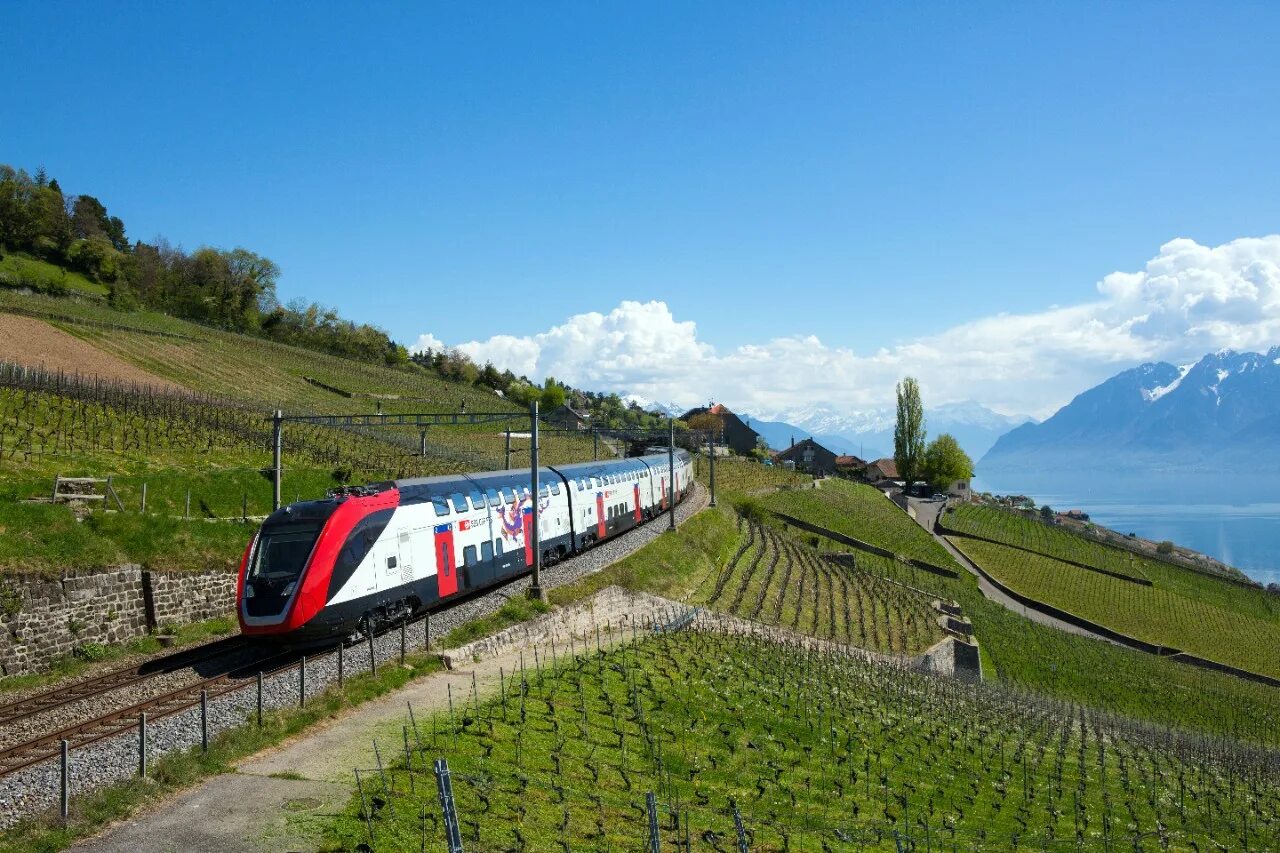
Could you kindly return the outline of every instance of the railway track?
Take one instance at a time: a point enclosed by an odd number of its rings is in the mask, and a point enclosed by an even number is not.
[[[233,636],[132,666],[117,669],[86,679],[0,705],[0,728],[30,716],[59,708],[78,701],[90,699],[121,688],[139,685],[148,680],[183,668],[196,666],[200,663],[244,648],[245,642],[241,636]]]
[[[249,662],[239,664],[222,672],[132,704],[0,750],[0,777],[58,756],[62,740],[67,740],[72,750],[122,733],[137,727],[139,715],[146,712],[149,720],[158,720],[200,705],[202,692],[212,698],[240,688],[247,679],[255,677],[261,671],[265,678],[295,666],[300,658],[297,652],[277,650]],[[87,698],[134,683],[125,678],[126,668],[91,680],[112,686],[99,686],[97,692],[86,692],[42,706],[42,710]],[[228,653],[225,648],[196,660],[210,659]],[[47,695],[52,702],[54,691],[21,702],[38,700]]]

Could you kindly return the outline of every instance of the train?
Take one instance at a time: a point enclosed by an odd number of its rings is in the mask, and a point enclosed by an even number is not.
[[[358,638],[419,615],[466,594],[492,587],[531,571],[534,561],[532,472],[526,469],[394,480],[336,490],[323,499],[295,502],[268,515],[243,552],[237,584],[236,609],[242,635],[294,645],[308,645]],[[537,500],[540,548],[543,566],[583,552],[651,520],[688,495],[692,485],[692,459],[686,450],[621,459],[539,467]]]

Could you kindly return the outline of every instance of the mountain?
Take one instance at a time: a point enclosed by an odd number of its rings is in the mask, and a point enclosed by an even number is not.
[[[978,463],[980,474],[1014,471],[1059,470],[1242,472],[1280,470],[1280,346],[1265,353],[1218,351],[1182,367],[1166,363],[1150,363],[1125,371],[1084,392],[1042,423],[1023,425],[1002,436]]]
[[[622,403],[629,405],[635,404],[647,412],[654,412],[675,417],[679,417],[691,407],[672,402],[664,403],[650,400],[640,395],[629,393],[621,396]]]
[[[890,408],[843,413],[826,406],[808,406],[784,410],[752,420],[752,424],[774,448],[786,448],[791,434],[798,440],[810,436],[833,451],[857,454],[869,460],[892,454],[895,411]],[[925,411],[927,431],[930,437],[945,433],[951,433],[971,457],[976,459],[982,456],[1002,434],[1032,419],[1028,417],[1001,415],[972,400],[942,405]]]

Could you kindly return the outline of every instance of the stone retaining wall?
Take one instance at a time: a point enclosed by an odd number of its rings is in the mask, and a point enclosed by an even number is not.
[[[46,669],[54,660],[90,645],[122,643],[143,635],[161,625],[191,622],[233,612],[236,574],[228,572],[164,573],[147,571],[136,565],[126,565],[104,570],[68,572],[58,580],[32,576],[11,576],[0,579],[0,676],[33,673]]]

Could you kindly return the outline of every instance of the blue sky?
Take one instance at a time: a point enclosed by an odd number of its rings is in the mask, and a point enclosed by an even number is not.
[[[625,386],[660,399],[718,395],[781,411],[812,392],[848,410],[881,401],[893,373],[920,371],[937,398],[973,396],[1005,411],[1045,411],[1133,358],[1174,356],[1170,342],[1079,357],[1079,369],[998,383],[1003,350],[959,376],[912,364],[911,349],[1006,312],[1027,317],[1099,301],[1098,282],[1113,271],[1141,272],[1177,237],[1207,249],[1277,232],[1280,198],[1274,155],[1280,141],[1280,8],[1274,4],[444,4],[7,4],[0,31],[0,162],[47,169],[67,191],[96,194],[141,239],[254,248],[282,266],[281,296],[320,300],[411,343],[423,335],[587,384]],[[834,369],[828,382],[764,400],[722,363],[695,379],[637,369],[638,353],[598,369],[537,355],[579,314],[598,311],[615,337],[635,328],[607,321],[629,301],[661,304],[693,353],[722,362],[745,346],[792,358],[790,371]],[[1266,287],[1247,328],[1193,341],[1249,345],[1275,335]],[[1230,253],[1226,278],[1275,260],[1270,242],[1258,252]],[[812,337],[827,355],[815,362],[794,355]],[[898,355],[881,373],[866,367],[883,350]]]

